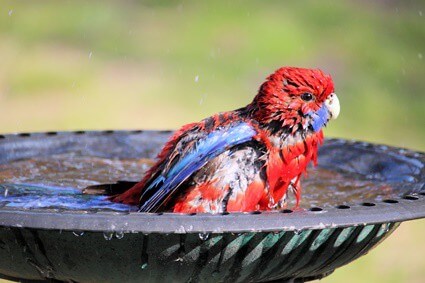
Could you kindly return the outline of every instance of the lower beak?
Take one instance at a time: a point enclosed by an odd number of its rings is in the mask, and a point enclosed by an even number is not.
[[[331,93],[327,99],[325,100],[325,104],[329,111],[331,116],[330,118],[332,119],[336,119],[338,116],[340,112],[340,105],[339,100],[336,94],[335,93]]]

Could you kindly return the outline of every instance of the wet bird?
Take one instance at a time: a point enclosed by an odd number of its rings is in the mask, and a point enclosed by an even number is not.
[[[334,91],[334,85],[331,77],[320,70],[290,67],[283,67],[271,74],[262,85],[251,103],[240,109],[216,114],[199,122],[185,125],[171,137],[157,157],[157,161],[146,173],[143,179],[129,190],[110,199],[116,202],[139,205],[141,212],[151,212],[168,211],[188,213],[206,212],[211,213],[281,209],[286,207],[291,193],[295,198],[296,206],[299,205],[301,194],[300,178],[310,161],[317,165],[318,146],[324,141],[322,129],[330,119],[336,119],[340,110],[339,101]]]

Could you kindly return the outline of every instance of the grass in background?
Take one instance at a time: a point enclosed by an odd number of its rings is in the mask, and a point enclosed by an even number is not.
[[[425,151],[425,57],[425,4],[421,1],[383,1],[376,3],[361,1],[233,1],[198,2],[156,1],[45,1],[41,4],[31,2],[3,1],[0,10],[0,132],[8,132],[87,129],[171,129],[186,123],[199,120],[215,112],[233,109],[249,103],[264,78],[280,66],[287,65],[318,67],[333,75],[342,110],[340,117],[326,129],[327,136],[371,141]],[[419,244],[424,236],[425,221],[404,224],[385,242],[369,255],[338,271],[323,282],[420,282],[425,276],[425,257],[418,257],[425,252],[425,246]]]

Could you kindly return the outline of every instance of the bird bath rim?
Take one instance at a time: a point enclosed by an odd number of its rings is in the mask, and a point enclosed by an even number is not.
[[[222,233],[260,232],[281,231],[300,231],[310,229],[336,228],[385,223],[401,222],[425,217],[425,196],[421,195],[396,199],[386,200],[373,206],[355,205],[348,208],[335,208],[318,211],[311,210],[288,213],[286,211],[276,212],[234,213],[224,214],[195,214],[118,212],[98,212],[94,213],[77,211],[73,212],[63,212],[59,210],[43,211],[32,210],[26,211],[11,209],[0,209],[0,226],[79,231],[116,231],[138,233]],[[412,207],[413,200],[416,205]]]

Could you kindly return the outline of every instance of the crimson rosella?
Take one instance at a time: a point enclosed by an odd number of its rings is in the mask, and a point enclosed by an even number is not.
[[[252,102],[245,107],[232,111],[216,114],[199,122],[185,125],[169,139],[158,156],[157,161],[140,182],[124,193],[111,197],[112,201],[136,205],[140,205],[140,212],[170,211],[187,213],[200,212],[212,213],[279,209],[285,207],[287,202],[288,192],[293,193],[298,207],[301,193],[300,178],[311,160],[316,165],[318,147],[323,141],[322,129],[330,119],[334,119],[338,116],[340,109],[338,98],[334,93],[334,86],[331,77],[319,70],[289,67],[283,67],[268,77],[262,85]]]

